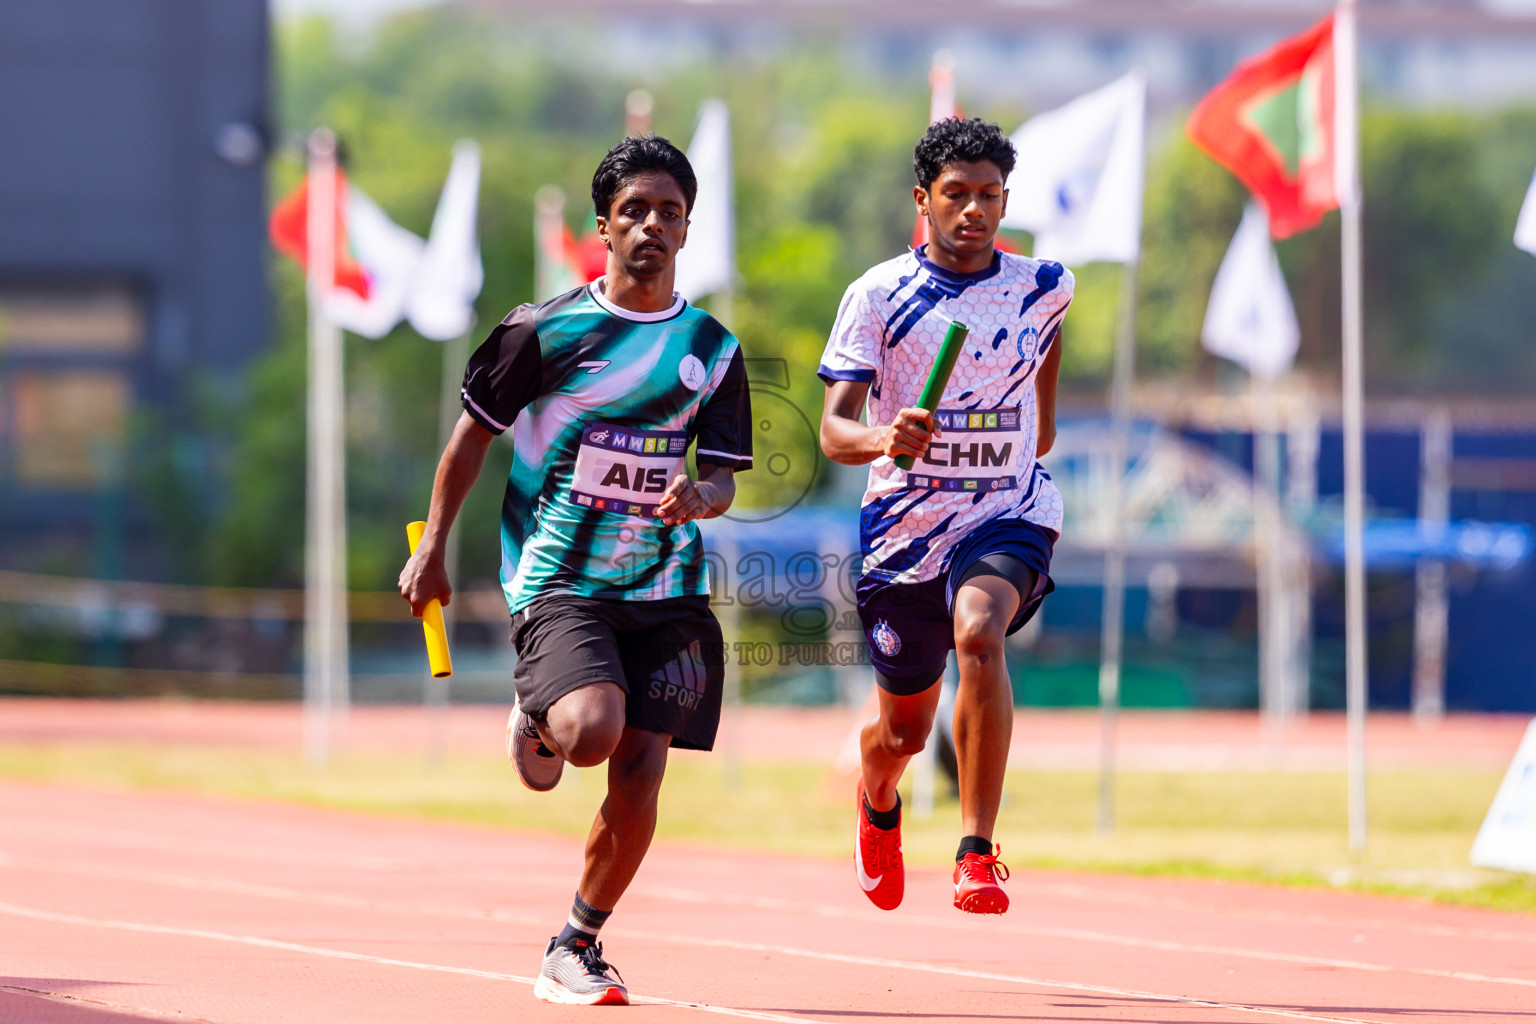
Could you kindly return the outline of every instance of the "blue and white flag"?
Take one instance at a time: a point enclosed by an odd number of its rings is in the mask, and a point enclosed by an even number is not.
[[[1536,256],[1536,177],[1533,177],[1519,214],[1514,236],[1514,241],[1517,247]]]
[[[1034,257],[1074,264],[1097,261],[1129,263],[1139,258],[1144,183],[1145,79],[1138,70],[1061,107],[1033,117],[1011,136],[1018,153],[1018,162],[1008,181],[1009,198],[1002,226],[1030,231],[1035,235]]]
[[[1470,860],[1475,865],[1536,874],[1536,721],[1529,726],[1473,845]]]
[[[1271,239],[1268,218],[1262,207],[1250,202],[1215,278],[1201,335],[1203,346],[1212,353],[1237,362],[1258,378],[1276,378],[1290,369],[1299,346],[1300,332],[1294,309]]]

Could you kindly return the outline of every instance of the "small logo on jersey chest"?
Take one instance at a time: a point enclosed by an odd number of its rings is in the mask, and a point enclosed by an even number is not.
[[[1034,359],[1039,345],[1039,332],[1037,328],[1031,326],[1020,328],[1016,337],[1016,346],[1019,357],[1024,360],[1029,361]]]
[[[693,391],[698,391],[705,381],[706,373],[704,365],[700,359],[692,354],[688,354],[683,357],[678,366],[678,372],[680,380],[684,386]]]
[[[901,639],[894,629],[884,620],[879,620],[871,631],[871,637],[875,646],[880,652],[888,657],[893,657],[900,653],[902,646]]]

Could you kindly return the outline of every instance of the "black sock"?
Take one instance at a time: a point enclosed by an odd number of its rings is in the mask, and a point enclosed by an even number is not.
[[[956,858],[957,863],[963,859],[967,853],[975,853],[983,856],[990,855],[993,851],[993,845],[990,840],[979,836],[964,836],[960,842]]]
[[[612,912],[599,910],[589,905],[577,894],[574,898],[571,912],[566,925],[556,938],[556,945],[574,949],[581,945],[590,946],[596,942],[597,934]]]
[[[869,802],[866,795],[863,800],[864,811],[869,822],[879,829],[888,831],[899,827],[901,802],[898,793],[896,804],[892,809],[885,811],[874,810]]]

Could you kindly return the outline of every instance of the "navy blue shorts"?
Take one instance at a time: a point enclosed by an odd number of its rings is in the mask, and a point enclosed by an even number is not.
[[[923,692],[941,677],[954,641],[953,608],[956,588],[969,570],[988,555],[1006,555],[1019,560],[1036,572],[1032,593],[1025,594],[1007,632],[1012,635],[1036,614],[1044,598],[1055,589],[1049,573],[1056,532],[1023,520],[1007,519],[990,521],[973,531],[953,550],[947,571],[933,579],[916,583],[893,583],[864,575],[856,586],[857,606],[880,687],[901,696]]]

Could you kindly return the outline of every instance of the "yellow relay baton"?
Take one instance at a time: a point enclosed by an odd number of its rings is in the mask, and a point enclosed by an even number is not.
[[[434,598],[428,603],[421,616],[431,672],[434,678],[444,678],[452,675],[452,667],[446,631],[440,602]],[[414,554],[424,534],[427,524],[421,520],[407,525],[407,533],[410,551]]]

